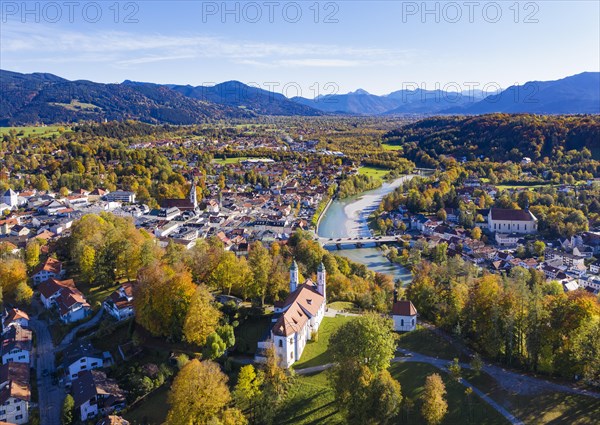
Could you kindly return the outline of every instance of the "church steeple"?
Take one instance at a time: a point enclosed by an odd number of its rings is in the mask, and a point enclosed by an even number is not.
[[[298,266],[295,260],[294,259],[290,268],[290,293],[292,293],[297,289],[299,282],[299,277]]]
[[[324,264],[321,262],[317,270],[317,291],[324,297],[326,297],[326,272]]]
[[[192,183],[189,195],[189,200],[192,205],[193,205],[194,209],[198,209],[198,204],[196,187],[196,183],[195,178],[192,182]]]

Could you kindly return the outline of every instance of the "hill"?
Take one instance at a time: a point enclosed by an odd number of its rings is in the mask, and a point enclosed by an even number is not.
[[[170,88],[188,97],[217,104],[233,107],[243,108],[254,112],[261,115],[272,115],[291,116],[295,115],[306,116],[314,116],[323,115],[322,111],[309,106],[294,102],[283,95],[247,85],[237,81],[229,81],[212,86],[169,85]]]
[[[402,146],[407,158],[421,164],[426,163],[428,157],[437,158],[442,154],[462,158],[486,157],[498,161],[514,160],[518,162],[525,156],[535,160],[545,157],[553,157],[571,150],[581,150],[585,148],[598,155],[598,140],[600,140],[600,116],[574,116],[489,114],[480,116],[453,116],[428,118],[387,133],[384,137],[384,143]]]
[[[76,122],[90,120],[94,121],[134,119],[149,123],[190,124],[206,121],[211,119],[253,117],[255,113],[239,108],[206,102],[187,97],[165,86],[150,84],[105,84],[88,81],[71,81],[49,74],[23,74],[0,70],[0,83],[3,94],[0,98],[0,126],[19,125],[38,123]]]

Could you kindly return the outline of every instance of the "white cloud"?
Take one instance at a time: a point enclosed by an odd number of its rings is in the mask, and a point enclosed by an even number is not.
[[[3,56],[13,62],[23,61],[22,58],[35,56],[37,62],[106,62],[118,67],[133,67],[147,63],[201,59],[223,59],[239,64],[260,67],[329,67],[333,68],[365,66],[392,66],[406,63],[415,55],[415,51],[374,48],[358,48],[328,44],[270,43],[246,41],[192,34],[169,36],[157,33],[140,35],[134,33],[113,31],[91,32],[76,32],[55,27],[35,26],[20,27],[16,25],[6,24],[2,30],[1,39]]]

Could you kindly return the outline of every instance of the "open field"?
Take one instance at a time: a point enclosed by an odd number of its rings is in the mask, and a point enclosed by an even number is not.
[[[464,370],[463,375],[468,381],[495,401],[511,411],[514,415],[526,424],[537,425],[547,424],[560,425],[584,425],[596,423],[600,414],[600,400],[580,395],[554,392],[531,395],[526,395],[510,392],[499,386],[495,379],[486,373],[477,374],[472,371]]]
[[[328,317],[324,318],[319,328],[317,341],[309,341],[306,346],[303,352],[299,362],[294,365],[294,369],[301,369],[326,364],[331,362],[331,356],[328,349],[329,340],[331,336],[339,327],[353,319],[353,317],[343,316],[338,316],[334,318]]]
[[[351,302],[340,301],[336,301],[327,305],[328,308],[333,309],[337,311],[348,310],[352,310],[356,308],[355,304]]]
[[[248,157],[239,157],[235,158],[225,158],[227,159],[217,158],[213,159],[213,163],[215,163],[221,165],[226,165],[235,164],[248,159]]]
[[[386,169],[368,166],[361,166],[358,170],[360,175],[365,175],[382,179],[384,179],[386,175],[391,171],[387,169]]]
[[[403,149],[402,146],[398,145],[383,144],[381,145],[384,151],[398,151]]]
[[[461,424],[507,424],[507,420],[481,399],[473,394],[470,401],[465,394],[465,387],[431,365],[420,363],[394,363],[389,370],[392,376],[400,382],[404,399],[409,398],[414,402],[415,406],[409,413],[403,408],[400,424],[418,424],[425,423],[419,412],[420,408],[419,397],[422,392],[426,377],[434,373],[440,374],[445,382],[447,392],[446,399],[448,403],[448,413],[440,425]]]
[[[18,137],[39,136],[51,137],[51,136],[59,134],[59,128],[62,128],[68,131],[68,129],[64,127],[58,126],[49,126],[45,127],[31,126],[25,126],[21,127],[0,127],[0,136],[9,135],[11,130],[15,130]]]
[[[317,424],[340,425],[345,423],[344,417],[339,411],[335,403],[335,397],[328,380],[327,371],[311,375],[297,377],[296,385],[288,396],[288,400],[280,417],[284,419],[279,423],[289,425],[300,425]],[[498,413],[475,395],[469,401],[464,392],[465,388],[460,384],[451,380],[446,374],[441,374],[446,385],[448,406],[448,414],[440,425],[469,425],[504,425],[508,422]],[[420,414],[420,403],[418,399],[422,391],[425,380],[428,375],[439,372],[435,367],[420,363],[395,363],[390,369],[391,374],[401,383],[403,399],[409,398],[413,405],[408,411],[404,403],[400,417],[390,423],[411,425],[426,423]]]

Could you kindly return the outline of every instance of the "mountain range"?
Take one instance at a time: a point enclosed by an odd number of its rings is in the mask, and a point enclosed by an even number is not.
[[[314,99],[298,97],[290,98],[236,81],[230,81],[212,86],[199,86],[145,83],[126,80],[120,84],[105,84],[82,80],[71,81],[48,73],[23,74],[0,69],[0,126],[61,123],[67,122],[133,119],[151,123],[190,124],[225,118],[250,118],[262,115],[313,116],[336,114],[353,115],[433,115],[459,114],[474,115],[496,112],[555,114],[600,114],[600,72],[586,72],[554,81],[533,81],[520,86],[512,86],[494,95],[478,91],[457,93],[438,90],[400,90],[381,96],[371,94],[361,89],[345,94],[321,96]]]

